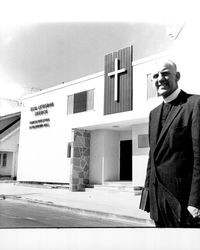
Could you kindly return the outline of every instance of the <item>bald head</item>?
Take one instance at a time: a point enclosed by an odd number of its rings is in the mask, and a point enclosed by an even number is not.
[[[168,67],[172,69],[171,70],[175,73],[177,72],[177,65],[171,60],[168,59],[164,60],[155,62],[153,70],[153,73],[155,73],[155,72],[160,70],[160,69],[164,67]]]
[[[175,63],[173,61],[169,60],[164,60],[166,61],[159,61],[159,63],[156,63],[155,68],[154,66],[154,71],[152,75],[153,77],[153,81],[155,85],[157,90],[158,96],[163,96],[163,98],[165,98],[174,92],[178,87],[178,81],[180,78],[180,74],[181,73],[177,72],[177,67]]]

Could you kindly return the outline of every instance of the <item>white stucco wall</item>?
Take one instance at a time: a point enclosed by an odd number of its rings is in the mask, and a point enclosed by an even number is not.
[[[64,183],[69,182],[70,170],[70,160],[67,156],[67,148],[68,142],[72,142],[71,133],[72,128],[91,123],[91,116],[94,121],[100,116],[102,117],[103,107],[102,101],[98,94],[101,90],[103,81],[102,82],[103,77],[99,76],[91,79],[86,79],[80,82],[79,81],[54,88],[52,88],[37,94],[29,96],[23,100],[23,104],[21,120],[21,131],[23,131],[20,136],[19,158],[18,175],[18,180],[23,181],[59,182]],[[87,90],[94,89],[95,87],[95,101],[94,110],[86,112],[70,115],[67,114],[67,96],[76,93]],[[39,120],[39,119],[50,118],[50,127],[30,129],[30,121]],[[48,114],[36,116],[34,111],[31,111],[31,108],[48,103],[53,103],[54,107],[48,108]]]
[[[90,183],[102,184],[105,181],[119,180],[119,132],[114,131],[110,130],[97,130],[91,132],[90,156],[90,166],[89,175]]]
[[[18,176],[18,181],[36,181],[59,182],[69,182],[69,166],[67,166],[67,141],[71,140],[66,122],[66,98],[61,98],[60,93],[56,94],[51,92],[51,93],[28,99],[24,104],[21,121],[21,129],[23,132],[20,137],[19,157]],[[55,107],[48,108],[48,115],[39,116],[35,116],[34,112],[30,111],[30,108],[36,106],[47,103],[52,103],[53,102]],[[29,122],[32,121],[46,118],[50,118],[50,127],[45,128],[29,129]]]
[[[148,124],[141,124],[139,125],[133,125],[132,129],[133,147],[133,176],[132,178],[133,182],[133,186],[143,186],[144,184],[146,174],[146,170],[148,158],[149,148],[138,148],[138,135],[147,134],[148,134]]]
[[[120,131],[120,141],[127,140],[132,140],[132,130],[130,129],[131,130]]]
[[[104,133],[104,180],[107,181],[114,181],[119,180],[119,170],[120,164],[119,159],[120,161],[119,148],[119,132],[110,130],[106,130]]]
[[[90,155],[89,172],[89,179],[91,184],[102,184],[104,180],[104,131],[101,130],[91,131],[90,151]]]

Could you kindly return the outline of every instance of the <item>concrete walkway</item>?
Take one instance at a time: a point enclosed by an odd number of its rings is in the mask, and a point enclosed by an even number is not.
[[[140,195],[134,195],[134,193],[127,192],[105,191],[77,192],[71,192],[67,187],[57,188],[53,188],[47,185],[38,185],[28,184],[16,182],[0,181],[0,199],[15,199],[42,204],[60,207],[67,209],[73,212],[99,217],[113,219],[127,220],[139,223],[141,223],[141,227],[154,227],[154,223],[150,219],[149,214],[138,209],[140,199]]]

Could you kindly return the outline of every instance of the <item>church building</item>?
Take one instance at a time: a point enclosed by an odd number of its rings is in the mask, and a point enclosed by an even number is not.
[[[175,49],[138,60],[134,60],[134,45],[113,52],[105,56],[105,66],[104,71],[52,87],[27,96],[22,99],[19,150],[19,158],[17,176],[18,181],[69,184],[71,191],[82,191],[89,185],[103,185],[107,182],[129,182],[133,188],[144,186],[149,149],[148,140],[148,117],[151,110],[163,100],[157,97],[155,89],[151,81],[151,70],[155,61],[171,57],[183,70],[188,66],[182,59],[185,45],[181,37],[174,44]],[[189,85],[190,92],[196,91],[195,86]],[[185,81],[188,75],[183,76],[183,90]]]

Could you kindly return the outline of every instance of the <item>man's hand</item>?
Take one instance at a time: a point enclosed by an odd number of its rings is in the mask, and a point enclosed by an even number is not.
[[[187,208],[190,213],[193,217],[194,218],[200,217],[200,210],[197,208],[192,206],[188,206]]]

